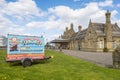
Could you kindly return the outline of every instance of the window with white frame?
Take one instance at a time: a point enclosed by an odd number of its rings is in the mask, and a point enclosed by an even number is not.
[[[116,46],[115,41],[113,41],[112,44],[112,48],[115,48]]]
[[[100,40],[100,48],[103,48],[103,42],[104,41]]]

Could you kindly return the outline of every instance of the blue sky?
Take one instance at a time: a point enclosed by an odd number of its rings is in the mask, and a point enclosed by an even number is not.
[[[8,33],[11,34],[28,35],[39,36],[43,35],[45,36],[45,40],[49,41],[59,37],[64,31],[66,27],[70,28],[70,24],[73,23],[75,31],[78,31],[78,26],[81,25],[83,30],[84,29],[87,28],[90,19],[93,21],[91,22],[105,23],[105,13],[108,9],[111,13],[111,21],[114,25],[115,21],[120,27],[120,1],[118,0],[0,0],[0,35],[5,35],[5,37]]]

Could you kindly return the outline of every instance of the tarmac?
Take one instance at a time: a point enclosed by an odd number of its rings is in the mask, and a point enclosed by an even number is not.
[[[112,53],[108,52],[104,53],[105,52],[88,52],[73,50],[62,50],[63,53],[67,55],[74,56],[81,59],[91,62],[100,66],[112,68],[113,66]]]

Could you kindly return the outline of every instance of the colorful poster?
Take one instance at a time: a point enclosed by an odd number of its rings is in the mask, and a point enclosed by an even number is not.
[[[21,54],[34,53],[34,54],[37,53],[44,53],[44,38],[42,37],[30,36],[26,36],[14,35],[10,35],[9,33],[8,38],[8,49],[7,47],[8,51],[7,49],[9,55],[10,54]]]
[[[21,60],[24,58],[37,59],[43,59],[44,57],[44,38],[43,37],[29,36],[15,35],[13,35],[9,34],[8,37],[7,52],[6,61],[10,61]]]

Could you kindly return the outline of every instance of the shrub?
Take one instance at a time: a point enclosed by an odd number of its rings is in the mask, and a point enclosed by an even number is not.
[[[108,52],[109,51],[108,48],[104,48],[103,51],[104,52]]]

